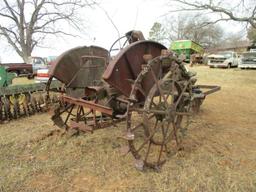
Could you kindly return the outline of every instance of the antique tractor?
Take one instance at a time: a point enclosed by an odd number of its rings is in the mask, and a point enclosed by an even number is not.
[[[61,55],[50,70],[50,79],[47,86],[49,86],[53,77],[57,79],[63,83],[63,93],[61,97],[62,105],[57,105],[53,110],[52,120],[58,126],[67,130],[74,129],[85,132],[92,132],[97,129],[102,128],[121,121],[126,121],[126,129],[123,135],[120,137],[126,140],[128,145],[124,148],[126,153],[130,152],[135,158],[135,167],[141,170],[145,167],[159,168],[164,162],[173,148],[177,150],[181,148],[180,133],[183,127],[183,119],[193,113],[198,111],[200,106],[207,95],[220,89],[220,86],[211,86],[195,85],[196,81],[195,74],[187,71],[181,60],[178,59],[175,53],[168,51],[166,47],[157,42],[145,40],[140,40],[143,38],[135,38],[131,39],[137,32],[132,32],[125,36],[130,44],[121,49],[115,57],[111,56],[109,51],[103,48],[94,46],[86,47],[77,47],[66,52]],[[203,93],[202,88],[207,90]]]

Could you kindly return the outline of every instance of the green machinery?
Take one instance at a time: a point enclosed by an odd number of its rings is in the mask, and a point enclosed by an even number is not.
[[[5,69],[5,68],[0,66],[0,87],[5,87],[11,84],[13,79],[14,77],[15,79],[15,74],[13,73],[7,73]]]
[[[49,98],[45,91],[47,84],[41,83],[20,84],[14,85],[12,84],[12,80],[17,76],[13,73],[8,73],[3,66],[0,66],[0,123],[21,117],[31,115],[37,112],[41,112],[45,111],[46,104],[58,102],[58,98],[57,98],[56,94],[51,94]],[[51,86],[51,90],[58,90],[60,87],[60,83],[56,82]]]
[[[170,49],[175,52],[179,55],[184,54],[186,58],[185,57],[185,62],[190,62],[190,56],[195,53],[202,55],[204,51],[203,47],[195,42],[190,40],[178,40],[173,42],[172,43]]]

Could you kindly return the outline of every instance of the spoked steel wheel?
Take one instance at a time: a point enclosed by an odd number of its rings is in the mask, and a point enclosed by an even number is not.
[[[128,110],[127,129],[129,137],[128,142],[130,151],[136,160],[135,167],[141,170],[146,166],[158,169],[165,162],[167,157],[171,155],[176,151],[180,149],[180,140],[178,135],[178,131],[181,126],[183,116],[188,114],[185,111],[181,88],[177,82],[170,80],[156,80],[153,86],[146,97],[143,109],[130,105]]]

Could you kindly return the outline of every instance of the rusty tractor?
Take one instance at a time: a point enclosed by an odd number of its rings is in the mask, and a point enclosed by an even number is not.
[[[117,55],[111,56],[112,47],[109,51],[103,48],[95,46],[85,47],[79,47],[69,50],[61,55],[50,70],[50,79],[47,85],[51,85],[51,79],[55,78],[63,83],[63,93],[61,96],[62,105],[56,105],[53,110],[52,121],[58,126],[67,130],[73,129],[84,132],[92,132],[98,129],[103,128],[122,121],[126,121],[126,130],[120,137],[127,141],[127,146],[122,148],[124,153],[131,153],[135,159],[135,167],[141,170],[146,167],[159,168],[166,160],[171,152],[176,151],[182,148],[181,143],[182,134],[185,124],[184,117],[191,116],[194,112],[198,112],[201,105],[207,95],[220,90],[220,86],[196,85],[195,73],[189,72],[184,65],[173,52],[169,51],[165,46],[157,42],[146,40],[134,30],[124,36],[128,45],[124,45]]]

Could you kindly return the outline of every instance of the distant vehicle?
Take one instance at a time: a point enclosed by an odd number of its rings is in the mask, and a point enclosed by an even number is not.
[[[13,73],[17,76],[32,76],[33,74],[33,69],[32,64],[22,63],[2,63],[1,65],[0,63],[0,67],[2,67],[7,71],[5,72]]]
[[[34,79],[36,83],[45,83],[47,82],[49,78],[49,74],[48,73],[49,69],[47,68],[43,69],[39,69],[37,70],[37,74]]]
[[[48,67],[51,63],[56,57],[52,57],[54,56],[45,58],[39,57],[30,57],[28,63],[4,63],[0,64],[0,66],[4,67],[6,71],[10,73],[10,72],[15,74],[17,76],[25,76],[32,77],[36,76],[37,72],[37,70],[42,69],[48,68]]]
[[[237,53],[230,51],[226,51],[224,52],[220,52],[216,54],[213,54],[208,56],[208,66],[212,68],[213,67],[219,67],[226,68],[237,67],[239,63],[239,59],[240,60],[237,54]]]
[[[175,52],[180,56],[185,56],[184,61],[189,63],[192,54],[197,54],[197,59],[200,58],[202,59],[203,58],[199,56],[202,55],[204,51],[203,47],[197,43],[193,41],[189,40],[176,40],[178,41],[173,41],[171,45],[170,49]],[[199,61],[200,64],[202,61]]]
[[[46,58],[48,64],[47,67],[45,67],[37,69],[37,73],[35,77],[35,79],[34,77],[36,83],[47,83],[47,82],[49,78],[49,73],[48,75],[49,69],[49,67],[53,64],[54,60],[58,57],[54,56],[49,56],[51,57]],[[55,80],[54,78],[53,80]]]
[[[241,58],[241,62],[239,63],[238,67],[242,69],[249,68],[256,68],[256,51],[254,52],[249,51],[251,52],[246,52],[242,54]]]
[[[48,63],[47,62],[44,58],[40,57],[32,57],[28,60],[30,60],[29,63],[32,64],[33,73],[33,77],[36,76],[37,72],[37,70],[46,68],[48,67]]]
[[[31,57],[31,61],[30,63],[32,64],[33,68],[33,75],[35,76],[37,75],[37,71],[41,69],[45,69],[49,68],[50,65],[51,67],[52,62],[58,57],[56,56],[49,56],[47,57],[43,57],[45,58],[39,57]]]

